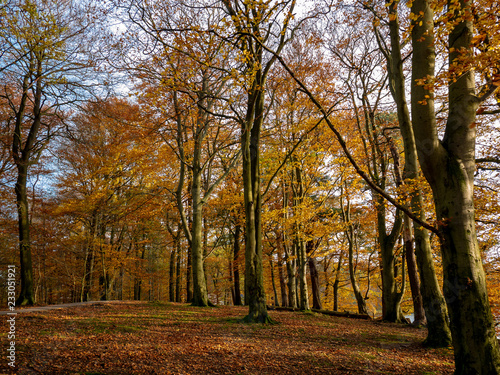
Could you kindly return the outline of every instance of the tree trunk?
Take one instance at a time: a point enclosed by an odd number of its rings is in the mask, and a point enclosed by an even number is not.
[[[201,170],[196,160],[192,163],[194,164],[192,179],[192,208],[193,212],[192,223],[192,240],[191,244],[192,264],[193,288],[193,294],[192,305],[197,306],[209,306],[208,295],[203,263],[202,222],[202,205],[200,201],[201,185]]]
[[[309,303],[307,281],[307,272],[306,274],[307,259],[305,245],[304,241],[301,239],[296,239],[296,250],[298,257],[298,296],[299,298],[298,305],[301,310],[310,310]]]
[[[314,248],[314,241],[308,241],[306,246],[307,250],[308,258],[309,271],[311,280],[311,285],[313,300],[313,309],[322,310],[322,306],[320,289],[319,274],[318,272],[315,258],[312,255]]]
[[[134,300],[138,300],[139,301],[141,300],[142,284],[142,275],[138,276],[134,276]],[[142,250],[140,253],[140,258],[138,259],[144,260],[145,258],[146,249],[145,245],[142,246]],[[142,263],[141,261],[139,269],[143,268],[142,267]]]
[[[176,243],[177,239],[174,239],[174,243],[172,249],[170,253],[169,274],[169,301],[171,302],[175,302],[175,265],[176,261],[175,257],[177,248]]]
[[[240,283],[239,266],[240,260],[239,262],[240,243],[241,225],[236,225],[234,234],[233,255],[233,262],[234,284],[234,291],[233,302],[236,307],[242,305]]]
[[[414,316],[414,320],[412,324],[418,326],[425,325],[426,323],[425,313],[423,303],[422,296],[420,292],[420,284],[415,255],[413,248],[413,239],[411,231],[411,222],[405,215],[404,224],[404,250],[406,254],[406,260],[409,279],[412,296]]]
[[[181,302],[182,298],[181,293],[181,285],[182,280],[181,273],[181,243],[180,228],[178,228],[178,239],[176,242],[176,265],[175,286],[175,302]]]
[[[246,224],[245,233],[246,250],[245,255],[245,278],[248,295],[249,314],[245,317],[245,321],[265,323],[270,321],[267,311],[264,285],[262,259],[261,214],[260,169],[259,161],[260,155],[260,133],[264,112],[264,93],[263,89],[265,80],[261,77],[261,73],[257,71],[248,100],[247,114],[242,131],[242,143],[244,199]],[[260,46],[260,62],[262,59],[262,52]]]
[[[296,265],[295,267],[296,262],[295,257],[293,253],[294,245],[290,249],[286,244],[285,246],[287,276],[288,282],[287,281],[288,293],[288,307],[294,308],[298,307],[297,301],[296,276]]]
[[[274,299],[273,303],[271,305],[275,306],[279,306],[279,303],[276,285],[275,279],[274,268],[272,257],[271,255],[269,258],[269,263],[271,275],[272,287],[273,287]]]
[[[288,298],[287,295],[286,284],[284,272],[283,267],[283,255],[281,251],[281,247],[278,250],[278,269],[280,282],[281,300],[281,307],[287,307]]]
[[[434,107],[434,97],[432,85],[420,85],[416,83],[421,80],[425,82],[434,75],[435,54],[434,45],[434,15],[431,4],[426,0],[414,0],[412,7],[412,13],[423,15],[413,23],[412,36],[413,49],[412,72],[412,104],[413,124],[419,160],[424,174],[432,188],[436,210],[443,263],[444,293],[448,308],[454,350],[456,374],[500,374],[500,353],[487,293],[485,278],[475,227],[473,191],[474,183],[476,130],[474,124],[476,111],[480,103],[475,93],[474,71],[468,68],[458,76],[449,80],[449,111],[443,140],[439,140]],[[460,9],[450,13],[452,29],[449,36],[449,65],[456,64],[460,54],[466,52],[473,56],[471,44],[473,26],[469,18],[462,18],[461,14],[472,13],[470,2],[459,1]],[[457,67],[462,67],[459,61]]]
[[[309,304],[307,282],[307,272],[306,274],[307,261],[306,248],[304,238],[303,224],[300,219],[302,206],[304,198],[304,191],[302,177],[302,171],[300,165],[297,165],[292,172],[296,180],[295,184],[291,183],[292,191],[292,203],[297,219],[295,223],[295,238],[294,242],[295,252],[297,256],[298,282],[298,305],[301,310],[310,310]],[[292,157],[292,162],[297,162],[296,158]]]
[[[385,202],[381,196],[375,193],[377,202],[377,218],[379,242],[382,262],[382,280],[383,316],[383,320],[391,322],[403,322],[404,319],[401,308],[402,291],[398,291],[396,280],[396,266],[395,245],[401,229],[402,223],[402,216],[401,211],[397,210],[395,222],[389,236],[386,231]]]
[[[354,295],[356,299],[358,307],[358,312],[361,314],[367,314],[366,302],[359,288],[356,278],[354,260],[354,250],[356,243],[356,235],[354,227],[351,218],[350,201],[347,194],[347,203],[344,208],[343,199],[342,195],[340,201],[341,205],[342,215],[345,227],[346,225],[345,233],[348,243],[348,249],[349,271],[350,280]]]
[[[188,247],[188,248],[186,272],[186,302],[190,303],[193,299],[193,295],[192,276],[192,259],[191,246]]]
[[[17,209],[18,211],[18,220],[19,236],[21,279],[21,291],[16,301],[16,306],[33,305],[34,303],[33,288],[33,278],[31,252],[29,214],[27,192],[27,179],[28,167],[24,164],[17,164],[18,176],[15,188]]]
[[[343,256],[343,252],[340,253],[335,273],[335,279],[333,285],[333,306],[334,304],[333,309],[334,311],[338,311],[338,292],[340,280],[340,272],[342,265]]]
[[[356,279],[356,275],[354,261],[354,250],[355,244],[354,235],[354,231],[351,229],[349,234],[351,239],[349,241],[349,274],[352,288],[357,302],[358,308],[358,314],[367,314],[366,302],[360,290]]]

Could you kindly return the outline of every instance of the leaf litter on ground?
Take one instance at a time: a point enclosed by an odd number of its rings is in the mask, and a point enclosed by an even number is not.
[[[268,325],[240,323],[247,312],[247,307],[224,306],[215,308],[201,308],[179,303],[126,303],[96,304],[39,312],[24,312],[16,317],[16,374],[125,374],[354,374],[452,374],[454,369],[452,348],[430,349],[422,345],[427,331],[404,325],[337,317],[313,313],[270,311],[271,317],[277,323]],[[0,373],[9,372],[5,357],[0,366]],[[2,320],[2,334],[6,337],[6,319]]]

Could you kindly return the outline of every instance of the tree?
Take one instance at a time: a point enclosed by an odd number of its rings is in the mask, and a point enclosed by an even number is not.
[[[383,37],[376,26],[375,31],[378,44],[387,61],[389,87],[397,108],[398,121],[403,141],[405,159],[404,172],[404,184],[409,187],[410,205],[413,212],[424,221],[425,213],[423,209],[423,201],[421,189],[416,184],[420,174],[417,156],[417,151],[406,98],[402,51],[399,32],[400,28],[398,9],[399,1],[388,1],[388,8],[390,48],[383,41]],[[418,224],[414,224],[415,252],[421,281],[420,286],[428,329],[428,335],[425,343],[430,346],[445,347],[451,343],[451,335],[448,325],[448,316],[444,299],[439,285],[436,276],[428,232]],[[412,258],[413,251],[408,251],[407,260]],[[407,222],[405,231],[412,231]],[[411,243],[406,241],[408,247]]]
[[[246,102],[244,106],[245,113],[239,117],[241,126],[241,146],[243,162],[243,179],[245,214],[246,219],[245,230],[246,258],[245,265],[245,289],[248,293],[249,315],[244,319],[248,322],[270,322],[266,307],[263,276],[262,253],[261,214],[262,204],[260,186],[260,136],[265,114],[265,95],[266,81],[270,70],[276,60],[275,55],[267,56],[262,44],[270,43],[270,38],[276,36],[272,41],[276,43],[274,51],[278,53],[282,50],[288,39],[287,28],[292,19],[295,2],[276,3],[272,1],[256,2],[248,2],[237,0],[222,0],[237,36],[235,42],[241,53],[242,59],[245,63],[246,77]],[[279,21],[281,14],[283,19]]]
[[[81,262],[80,272],[81,278],[79,300],[110,299],[113,290],[121,289],[126,270],[133,278],[135,298],[140,299],[143,288],[143,279],[154,271],[154,267],[148,267],[147,262],[156,248],[157,238],[162,237],[162,227],[156,218],[160,216],[165,207],[156,195],[158,190],[155,185],[172,179],[170,174],[172,170],[170,150],[155,143],[148,129],[143,127],[140,107],[123,100],[109,98],[108,100],[88,103],[73,116],[64,139],[60,138],[57,154],[62,171],[58,176],[58,190],[59,202],[56,214],[70,219],[66,248],[74,249],[75,255]],[[117,295],[123,297],[123,293],[118,291]]]
[[[434,104],[436,47],[435,34],[435,7],[429,0],[415,0],[412,4],[412,26],[411,37],[413,46],[411,100],[412,124],[421,168],[432,189],[436,211],[443,262],[444,294],[448,307],[455,359],[456,374],[498,374],[500,370],[500,353],[487,293],[485,277],[476,234],[474,201],[473,197],[474,185],[476,129],[475,124],[476,112],[482,102],[496,91],[498,86],[498,77],[487,73],[498,68],[496,64],[482,71],[487,81],[476,94],[476,80],[472,60],[474,55],[473,44],[474,30],[473,19],[474,9],[469,1],[453,1],[448,3],[448,9],[441,22],[449,28],[447,51],[448,65],[447,87],[448,91],[448,108],[444,136],[440,139]]]
[[[145,56],[143,61],[133,61],[128,73],[142,81],[139,86],[141,101],[150,107],[156,122],[154,126],[159,135],[173,150],[179,161],[178,183],[175,195],[184,233],[189,243],[192,262],[193,296],[192,303],[197,306],[209,306],[204,265],[203,210],[213,192],[236,164],[241,154],[233,150],[234,138],[233,129],[234,122],[224,117],[225,104],[220,100],[228,85],[227,45],[212,33],[203,32],[211,27],[220,28],[222,15],[220,11],[206,7],[201,13],[186,4],[176,8],[167,2],[157,1],[146,4],[130,0],[128,17],[138,30],[131,30],[132,35],[142,37],[143,42],[153,50]],[[214,162],[218,155],[230,161],[225,170]],[[188,179],[189,188],[187,210],[184,190]],[[135,36],[131,47],[136,51],[143,46],[137,46]]]
[[[15,304],[21,305],[34,304],[28,199],[27,194],[28,169],[37,161],[52,135],[63,105],[75,98],[75,92],[82,87],[84,82],[77,72],[82,72],[90,65],[85,56],[89,46],[84,36],[93,20],[87,17],[88,10],[83,11],[84,4],[74,5],[64,0],[41,1],[33,0],[15,0],[7,3],[2,9],[0,38],[2,46],[6,46],[0,57],[1,72],[0,83],[2,87],[1,97],[9,104],[12,139],[12,154],[18,173],[15,187],[19,226],[19,239],[21,271],[21,292]]]

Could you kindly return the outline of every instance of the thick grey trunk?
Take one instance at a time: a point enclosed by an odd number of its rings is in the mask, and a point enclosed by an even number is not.
[[[191,244],[192,264],[193,290],[193,297],[192,304],[195,306],[207,306],[209,305],[206,281],[203,264],[202,214],[202,206],[200,202],[201,184],[201,170],[195,166],[193,169],[192,191],[192,213],[193,211],[191,236],[192,240]]]
[[[435,52],[434,47],[434,15],[431,4],[426,0],[414,0],[411,12],[423,15],[413,23],[412,36],[413,49],[412,74],[412,102],[413,124],[419,159],[424,174],[432,187],[440,236],[443,263],[444,293],[448,307],[455,359],[456,374],[500,374],[500,353],[487,293],[484,273],[475,228],[473,191],[475,160],[475,115],[479,102],[475,92],[474,71],[468,68],[449,83],[449,112],[443,140],[438,139],[433,92],[429,86],[419,85],[417,80],[426,80],[434,75]],[[472,54],[471,40],[473,27],[471,21],[464,19],[458,13],[450,14],[453,28],[449,36],[450,65],[457,64],[460,68],[462,63],[456,61],[460,53],[467,52]],[[471,13],[471,3],[460,0],[460,12]]]
[[[249,312],[244,321],[265,323],[270,321],[267,311],[264,284],[262,258],[261,225],[261,205],[260,178],[260,133],[264,112],[263,108],[264,102],[264,94],[258,86],[265,84],[256,76],[253,89],[248,98],[247,116],[242,133],[243,179],[246,226],[245,235],[245,285],[248,296],[247,300],[249,308]]]
[[[21,291],[16,301],[16,306],[30,305],[34,305],[33,284],[33,278],[31,254],[30,232],[29,213],[27,193],[27,166],[23,165],[18,165],[18,178],[15,186],[16,200],[18,215],[19,240],[21,275]]]

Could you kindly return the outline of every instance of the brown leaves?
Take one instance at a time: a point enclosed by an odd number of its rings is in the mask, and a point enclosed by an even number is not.
[[[244,324],[239,322],[246,312],[244,307],[222,307],[215,309],[197,308],[181,304],[116,303],[99,309],[88,306],[19,316],[18,326],[19,340],[18,355],[19,373],[30,374],[34,370],[41,373],[62,374],[85,373],[116,374],[317,374],[357,374],[362,373],[403,374],[419,374],[429,371],[444,374],[453,372],[452,351],[424,349],[421,345],[425,332],[404,326],[320,315],[273,311],[273,318],[280,324],[272,325]]]

